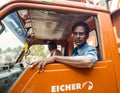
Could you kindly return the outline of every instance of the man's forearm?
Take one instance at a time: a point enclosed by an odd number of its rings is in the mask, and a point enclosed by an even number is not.
[[[68,57],[62,56],[55,56],[55,61],[68,65],[80,68],[91,68],[93,64],[92,60],[91,59],[91,58],[83,56],[69,56],[71,57],[67,56]]]

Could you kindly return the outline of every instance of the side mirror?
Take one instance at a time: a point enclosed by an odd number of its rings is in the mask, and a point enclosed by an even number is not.
[[[4,25],[0,20],[0,34],[4,31],[5,27]]]

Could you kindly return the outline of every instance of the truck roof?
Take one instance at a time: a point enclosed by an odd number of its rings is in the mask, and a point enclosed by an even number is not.
[[[35,37],[35,38],[40,39],[57,40],[66,40],[69,36],[71,32],[71,30],[70,29],[74,22],[78,21],[84,21],[88,19],[89,18],[91,19],[89,14],[86,14],[86,17],[83,18],[84,14],[82,13],[79,14],[75,13],[68,13],[64,11],[66,11],[65,8],[70,8],[66,10],[69,11],[71,10],[69,9],[82,10],[84,12],[82,9],[86,10],[92,10],[94,12],[98,11],[105,12],[109,13],[109,11],[104,8],[104,7],[92,4],[89,4],[81,2],[69,1],[57,0],[5,0],[5,1],[3,4],[1,0],[0,3],[1,9],[0,14],[0,18],[2,18],[10,12],[12,12],[17,9],[20,10],[21,8],[24,9],[38,8],[41,6],[46,10],[47,9],[49,9],[48,6],[52,7],[53,10],[56,6],[58,6],[56,10],[59,10],[57,11],[51,11],[47,10],[46,13],[44,10],[44,14],[42,10],[38,10],[36,9],[36,11],[30,10],[28,11],[27,9],[26,11],[28,14],[33,19],[30,19],[29,23],[27,22],[25,26],[25,28],[29,28],[31,27],[33,28],[29,30],[30,34],[30,35],[34,37],[33,33],[32,32],[34,31]],[[72,16],[75,18],[77,18],[71,24],[68,28],[67,25],[68,23],[69,25]],[[23,11],[17,11],[20,17],[23,18],[21,17],[25,14],[21,12]],[[51,24],[51,26],[46,29],[44,29],[45,24]],[[57,32],[54,36],[49,33],[54,33],[52,32]],[[44,22],[40,20],[40,18],[44,19]],[[46,18],[44,15],[46,15],[47,12],[47,19]],[[41,33],[39,29],[41,29],[42,33],[41,35]],[[60,10],[63,10],[63,12],[58,11]],[[51,18],[51,14],[52,16],[54,18]],[[45,20],[49,20],[49,22],[47,21],[45,21]],[[54,23],[54,20],[58,20],[56,21]],[[56,25],[59,24],[59,27]],[[90,11],[89,11],[90,13],[92,12]],[[30,24],[31,22],[32,26]],[[37,30],[33,30],[34,29],[35,29]],[[23,12],[25,12],[24,10]],[[23,20],[22,18],[21,20]],[[39,39],[38,41],[40,41]],[[45,7],[47,8],[44,8]],[[54,15],[55,14],[57,15]],[[42,15],[44,16],[41,16]],[[63,24],[60,24],[61,23]],[[66,29],[67,28],[69,29]],[[48,38],[45,38],[46,37]],[[34,41],[34,38],[33,39]]]
[[[83,9],[83,8],[88,10],[92,10],[91,9],[96,11],[109,12],[108,10],[103,7],[99,5],[90,4],[81,2],[74,1],[70,1],[56,0],[4,0],[4,2],[1,0],[0,1],[0,8],[1,11],[0,12],[0,16],[2,16],[7,13],[2,13],[1,15],[1,12],[8,8],[8,10],[11,10],[15,8],[10,5],[21,3],[22,5],[23,6],[19,5],[15,7],[19,8],[24,6],[24,8],[27,7],[31,7],[29,6],[25,6],[23,5],[27,3],[32,5],[34,3],[40,4],[55,5],[66,7],[77,8]]]

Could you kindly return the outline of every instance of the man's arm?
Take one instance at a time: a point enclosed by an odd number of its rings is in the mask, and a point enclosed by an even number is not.
[[[94,62],[91,61],[93,60],[89,57],[83,56],[66,56],[68,57],[62,56],[54,56],[54,61],[62,63],[68,65],[79,68],[91,68]]]
[[[40,73],[41,69],[43,71],[45,66],[48,64],[58,62],[71,66],[79,68],[90,68],[94,65],[92,64],[94,63],[90,57],[82,56],[54,56],[50,57],[40,61],[34,62],[32,62],[34,63],[30,66],[33,67],[38,64],[38,70]]]

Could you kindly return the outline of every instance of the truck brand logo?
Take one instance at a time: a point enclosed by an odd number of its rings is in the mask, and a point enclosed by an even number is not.
[[[57,92],[62,92],[66,91],[79,90],[83,89],[92,90],[93,88],[93,83],[90,81],[84,81],[86,82],[81,83],[83,84],[79,83],[66,84],[56,85],[52,85],[51,87],[51,91],[52,93]]]

